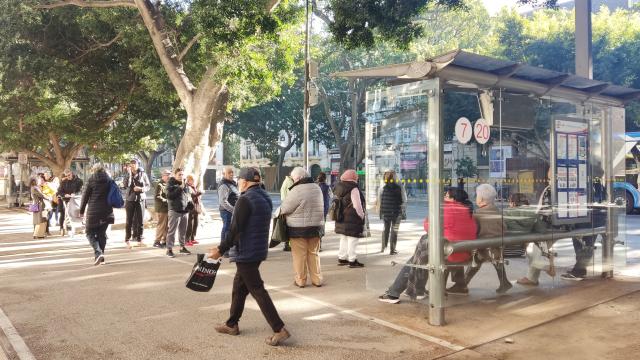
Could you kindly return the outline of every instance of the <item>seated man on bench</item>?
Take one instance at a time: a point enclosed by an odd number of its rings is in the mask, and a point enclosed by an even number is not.
[[[424,267],[428,262],[428,235],[423,235],[417,245],[413,255],[402,268],[393,283],[384,294],[379,297],[380,301],[394,304],[399,302],[400,294],[405,291],[410,298],[415,299],[426,295],[425,288],[428,278],[428,271]],[[465,191],[457,188],[447,188],[444,195],[443,216],[443,235],[449,242],[472,240],[476,238],[477,228],[472,215],[472,205]],[[463,263],[469,260],[471,256],[469,252],[462,252],[448,255],[447,263]],[[464,273],[459,269],[452,272],[452,277],[456,283],[464,284]],[[424,229],[428,233],[429,224],[427,218],[424,222]]]
[[[488,184],[481,184],[476,189],[476,203],[478,207],[474,213],[474,218],[478,225],[478,231],[477,238],[489,238],[503,236],[505,227],[503,223],[502,216],[495,205],[495,201],[497,193],[494,187]],[[502,253],[501,248],[492,248],[490,249],[479,249],[474,253],[472,263],[465,272],[464,277],[464,283],[457,283],[453,286],[447,289],[447,293],[455,295],[464,295],[468,294],[468,290],[467,286],[473,277],[480,269],[484,261],[492,261],[498,275],[500,285],[496,292],[500,294],[504,293],[510,289],[512,285],[507,278],[506,272],[502,258]]]

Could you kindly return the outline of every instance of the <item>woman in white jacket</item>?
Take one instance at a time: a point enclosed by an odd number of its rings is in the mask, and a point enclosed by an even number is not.
[[[320,237],[324,224],[324,202],[322,192],[320,188],[303,168],[295,167],[290,174],[294,182],[280,208],[280,215],[285,215],[293,260],[293,266],[295,274],[295,285],[302,288],[306,285],[307,276],[311,277],[311,282],[314,286],[321,287],[323,278],[321,272],[320,260],[318,255],[320,244]]]

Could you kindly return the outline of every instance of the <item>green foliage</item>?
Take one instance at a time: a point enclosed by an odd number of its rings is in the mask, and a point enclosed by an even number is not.
[[[240,167],[240,138],[232,134],[226,136],[222,138],[223,148],[223,165],[230,165],[236,167]]]
[[[475,176],[478,174],[478,170],[473,161],[470,157],[465,156],[464,158],[460,158],[455,160],[455,172],[459,177],[470,178]]]

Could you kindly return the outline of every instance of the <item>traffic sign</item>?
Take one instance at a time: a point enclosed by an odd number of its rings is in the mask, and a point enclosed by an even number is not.
[[[490,137],[490,128],[488,124],[485,119],[481,118],[475,122],[473,129],[475,140],[480,144],[484,144],[487,143]]]
[[[455,127],[455,135],[460,143],[465,144],[469,142],[472,136],[472,132],[473,132],[472,128],[471,123],[466,117],[460,117],[457,121]]]

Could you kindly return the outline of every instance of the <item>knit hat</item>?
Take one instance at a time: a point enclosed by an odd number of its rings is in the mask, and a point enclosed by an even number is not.
[[[355,170],[351,169],[349,169],[344,172],[340,178],[341,181],[348,181],[357,182],[358,180],[358,176]]]
[[[247,167],[249,168],[242,168],[238,176],[239,179],[243,179],[247,181],[256,182],[260,182],[261,178],[261,177],[260,173],[258,169],[251,167]]]

